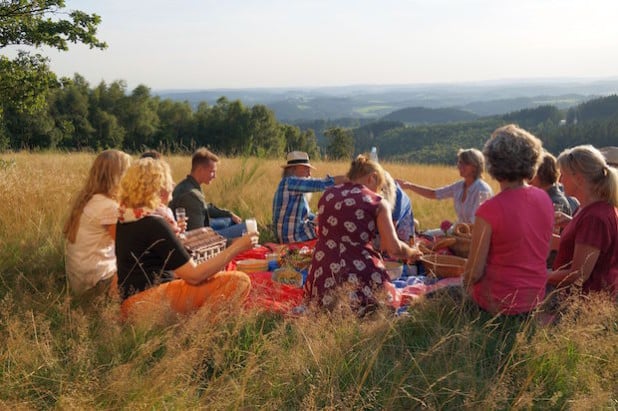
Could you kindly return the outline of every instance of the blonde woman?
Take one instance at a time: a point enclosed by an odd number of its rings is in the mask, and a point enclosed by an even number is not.
[[[91,167],[85,184],[75,199],[68,219],[63,230],[66,239],[65,254],[66,273],[71,291],[76,295],[81,295],[90,290],[107,288],[115,277],[116,269],[116,261],[114,249],[115,230],[118,212],[118,203],[117,198],[119,185],[121,178],[131,162],[131,157],[122,151],[114,150],[106,150],[99,154]]]
[[[124,317],[140,313],[147,313],[158,306],[168,306],[176,313],[187,314],[207,305],[214,309],[226,306],[239,306],[249,293],[250,281],[246,274],[239,272],[222,272],[223,267],[241,252],[252,248],[257,242],[257,232],[249,233],[234,241],[226,250],[199,265],[192,259],[168,223],[155,211],[161,204],[161,192],[172,190],[172,180],[168,168],[162,161],[146,158],[137,161],[131,166],[122,180],[120,197],[121,207],[117,230],[116,251],[118,263],[118,284],[122,302],[121,309]]]
[[[565,286],[577,283],[585,294],[592,291],[609,293],[615,297],[618,293],[618,177],[617,170],[609,166],[600,151],[589,145],[582,145],[563,151],[557,160],[561,175],[560,179],[565,189],[566,194],[576,197],[582,204],[572,219],[564,214],[558,214],[558,224],[567,224],[561,234],[558,252],[554,261],[554,271],[549,273],[548,284],[556,286]]]
[[[379,304],[379,291],[383,290],[389,279],[379,251],[371,245],[377,232],[380,236],[382,249],[386,251],[389,256],[415,262],[421,253],[397,238],[390,207],[387,201],[379,195],[385,183],[385,172],[379,164],[360,154],[353,162],[347,174],[348,182],[326,189],[318,204],[318,214],[320,221],[316,246],[304,291],[306,298],[329,309],[334,308],[342,287],[350,287],[348,295],[352,307],[361,315]]]

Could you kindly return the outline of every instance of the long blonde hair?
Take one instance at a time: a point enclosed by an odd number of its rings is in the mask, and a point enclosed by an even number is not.
[[[101,152],[95,159],[90,169],[85,185],[77,195],[75,199],[69,216],[63,229],[63,233],[66,239],[71,243],[75,242],[81,216],[85,206],[95,194],[101,194],[113,199],[117,199],[120,180],[129,166],[131,161],[130,155],[121,151],[112,149]]]
[[[608,166],[604,157],[600,151],[591,145],[580,145],[563,151],[559,156],[557,160],[558,166],[561,170],[567,169],[572,173],[580,174],[584,179],[588,185],[592,193],[615,207],[618,207],[618,172],[612,167]]]

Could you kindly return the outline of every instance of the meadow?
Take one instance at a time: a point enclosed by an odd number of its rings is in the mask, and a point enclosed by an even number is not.
[[[362,321],[346,312],[295,317],[263,312],[211,313],[203,310],[192,316],[170,319],[164,323],[119,323],[117,302],[99,299],[83,305],[71,299],[64,274],[62,229],[72,197],[82,184],[95,154],[39,153],[0,153],[0,408],[5,409],[457,409],[618,409],[618,327],[616,306],[601,297],[572,301],[556,325],[541,325],[533,320],[507,320],[479,312],[469,302],[444,294],[412,306],[405,316],[394,316],[386,309]],[[256,159],[224,158],[220,164],[218,178],[204,190],[208,199],[245,217],[257,217],[262,243],[273,239],[269,226],[272,195],[280,178],[282,161]],[[430,186],[440,186],[458,178],[455,167],[385,163],[392,175]],[[425,200],[411,193],[416,218],[428,229],[453,216],[452,202]],[[348,162],[316,162],[314,176],[345,173]],[[189,156],[168,156],[176,182],[190,170]]]

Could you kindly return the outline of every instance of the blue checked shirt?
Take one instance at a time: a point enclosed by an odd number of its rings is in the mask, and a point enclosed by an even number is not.
[[[334,185],[334,178],[330,176],[324,179],[306,178],[302,178],[291,176],[282,179],[277,188],[273,201],[273,224],[277,233],[278,241],[282,243],[301,242],[311,240],[316,238],[315,224],[315,215],[311,211],[306,196],[307,193],[324,191],[325,189]]]

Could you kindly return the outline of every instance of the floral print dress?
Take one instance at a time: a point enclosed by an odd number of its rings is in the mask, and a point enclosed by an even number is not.
[[[377,303],[375,292],[383,287],[388,278],[380,253],[373,248],[372,241],[375,236],[377,211],[382,197],[360,184],[346,183],[326,190],[318,203],[318,239],[304,290],[305,297],[322,306],[331,307],[337,300],[337,296],[344,287],[353,307],[363,307]]]

